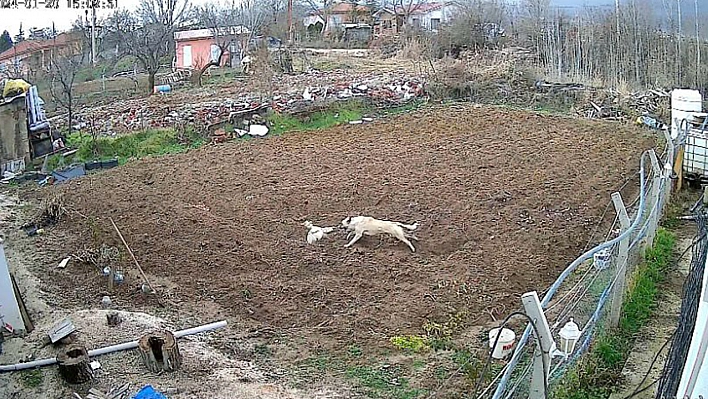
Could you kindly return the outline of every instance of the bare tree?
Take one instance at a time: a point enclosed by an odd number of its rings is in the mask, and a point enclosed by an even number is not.
[[[237,24],[245,28],[244,33],[240,35],[241,42],[240,45],[241,58],[243,58],[248,51],[251,44],[256,36],[261,30],[265,22],[266,14],[264,9],[258,0],[241,0],[235,14],[235,20]]]
[[[84,48],[84,41],[81,41],[81,48],[76,51],[70,46],[66,48],[61,52],[53,53],[50,57],[47,73],[51,77],[50,92],[55,103],[67,110],[68,114],[68,119],[69,133],[71,133],[73,126],[73,112],[74,98],[73,87],[77,72],[84,64],[87,53]],[[57,41],[55,36],[54,41]]]
[[[328,28],[329,16],[330,10],[334,3],[334,0],[321,0],[322,7],[321,8],[315,0],[304,0],[304,2],[311,13],[315,14],[322,19],[323,23],[321,34],[324,35]]]
[[[189,5],[188,0],[141,0],[140,6],[135,14],[125,10],[116,11],[109,19],[107,23],[108,27],[111,31],[112,44],[117,45],[121,55],[133,55],[148,74],[148,87],[151,94],[155,83],[155,77],[161,65],[161,60],[174,52],[174,33],[177,27],[186,21],[188,15]]]
[[[402,17],[403,25],[404,29],[409,25],[410,19],[413,14],[421,9],[424,5],[428,3],[428,0],[393,0],[392,5],[396,13]]]
[[[225,53],[233,49],[234,45],[238,43],[239,36],[245,33],[241,26],[236,26],[237,14],[234,3],[226,7],[220,7],[215,4],[212,3],[197,7],[194,10],[195,17],[204,26],[210,30],[215,44],[218,48],[218,54],[212,55],[209,61],[198,70],[195,80],[200,87],[202,83],[202,77],[206,70],[214,66],[220,66]]]

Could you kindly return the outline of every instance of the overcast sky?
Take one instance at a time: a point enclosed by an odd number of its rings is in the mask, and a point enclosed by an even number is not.
[[[29,10],[25,9],[16,10],[0,9],[0,32],[7,29],[13,38],[18,33],[21,22],[27,36],[29,28],[35,27],[39,28],[46,27],[51,27],[54,21],[57,30],[61,31],[69,29],[73,21],[78,17],[84,15],[84,10],[72,10],[67,8],[67,0],[59,0],[59,9],[45,9],[41,7]],[[551,0],[552,5],[564,7],[595,6],[613,6],[615,0]],[[139,0],[116,0],[120,8],[136,9]],[[693,16],[693,1],[682,1],[685,17]],[[649,3],[651,8],[658,12],[662,12],[661,0],[639,0]],[[708,8],[704,4],[704,0],[700,0],[701,14],[708,13]],[[108,15],[111,10],[101,10],[97,12],[99,17]],[[190,0],[194,4],[203,4],[209,0]],[[507,0],[512,4],[520,0]],[[620,0],[624,3],[628,0]]]
[[[21,22],[26,36],[30,28],[34,27],[38,28],[51,27],[53,21],[58,31],[68,30],[77,17],[86,15],[84,10],[72,10],[67,7],[67,0],[59,0],[59,9],[46,9],[39,6],[35,9],[24,9],[22,3],[19,10],[0,9],[0,34],[3,30],[7,30],[13,38],[17,33]],[[133,10],[137,8],[139,0],[117,0],[118,8],[125,8]],[[109,15],[112,10],[97,10],[97,17]],[[204,4],[207,0],[190,0],[194,4]],[[19,3],[24,0],[18,0]]]

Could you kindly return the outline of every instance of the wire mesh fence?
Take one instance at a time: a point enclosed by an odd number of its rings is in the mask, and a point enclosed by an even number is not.
[[[675,143],[665,131],[666,147],[661,155],[650,149],[642,154],[639,173],[640,187],[639,193],[633,201],[626,204],[618,193],[614,193],[608,205],[608,212],[614,206],[617,215],[606,233],[604,242],[586,251],[568,266],[551,287],[544,291],[541,303],[555,342],[560,342],[558,332],[571,318],[581,329],[580,337],[571,353],[552,352],[548,376],[551,389],[589,348],[592,341],[603,331],[619,323],[619,313],[628,278],[643,259],[644,251],[651,245],[656,234],[662,212],[671,193]],[[530,397],[532,366],[534,353],[539,350],[529,325],[520,338],[511,358],[504,368],[477,398],[509,399]]]

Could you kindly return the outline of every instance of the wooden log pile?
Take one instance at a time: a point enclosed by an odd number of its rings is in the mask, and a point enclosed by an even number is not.
[[[576,109],[578,115],[588,118],[599,119],[620,120],[635,119],[640,116],[645,115],[652,115],[660,119],[664,119],[669,116],[670,110],[670,95],[665,90],[651,90],[634,92],[627,94],[622,94],[615,90],[603,90],[594,92],[590,95],[590,99],[583,105]]]

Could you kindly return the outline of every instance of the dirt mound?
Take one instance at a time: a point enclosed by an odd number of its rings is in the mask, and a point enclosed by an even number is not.
[[[255,324],[300,329],[304,334],[340,344],[404,332],[420,332],[425,320],[440,319],[455,311],[468,311],[473,320],[489,311],[502,315],[518,305],[518,296],[528,290],[543,290],[586,244],[612,193],[635,175],[641,150],[653,144],[651,139],[630,127],[466,105],[430,109],[371,124],[344,126],[315,133],[298,133],[208,147],[179,155],[141,160],[123,167],[71,182],[62,187],[70,214],[55,230],[65,232],[67,249],[78,249],[96,239],[122,248],[107,218],[114,218],[147,273],[172,283],[168,293],[176,302],[216,303],[233,317]],[[304,219],[321,226],[337,225],[345,216],[360,214],[401,221],[420,221],[416,254],[392,239],[365,238],[347,250],[343,233],[308,246],[305,239]],[[68,268],[71,277],[58,284],[70,285],[92,277],[87,268]],[[97,301],[101,289],[94,284],[74,293],[78,299]],[[127,287],[121,295],[138,300],[141,296]]]

